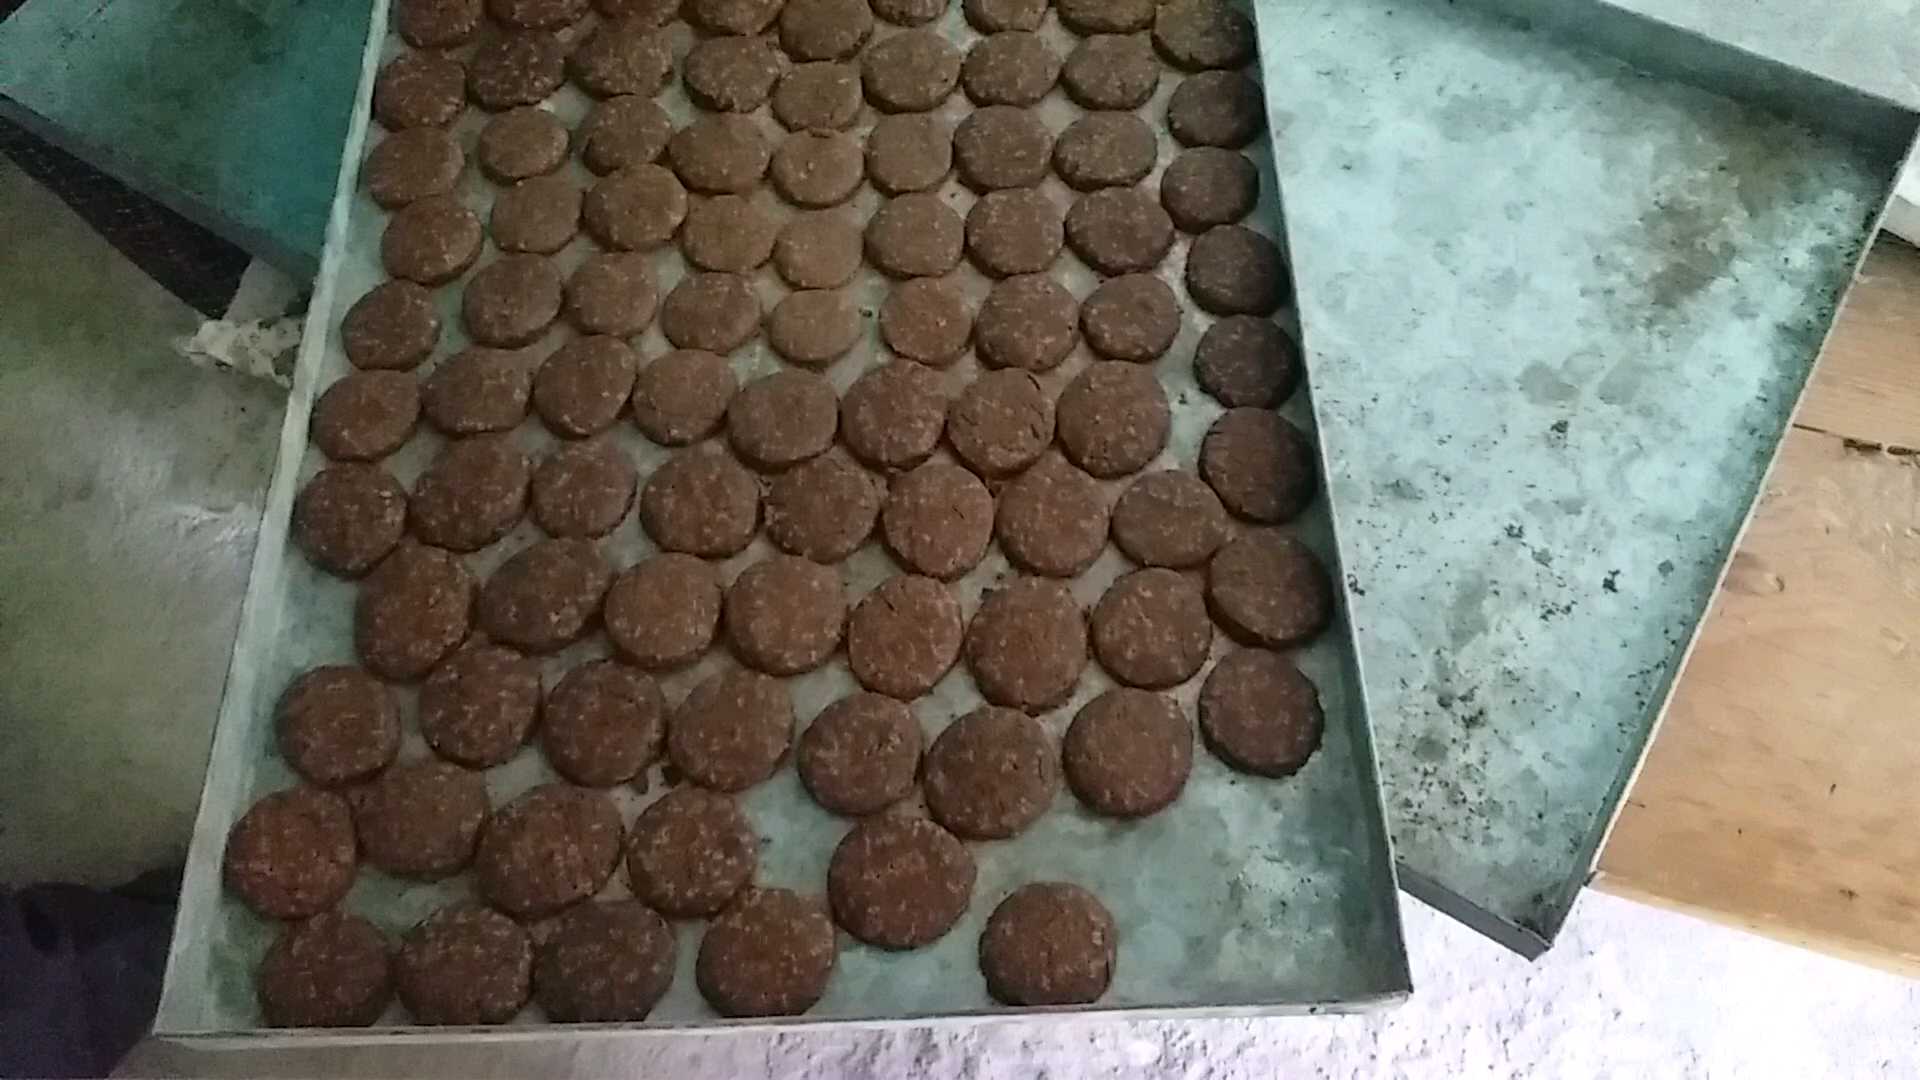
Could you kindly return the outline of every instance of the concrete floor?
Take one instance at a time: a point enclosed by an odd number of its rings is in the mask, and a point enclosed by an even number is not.
[[[200,318],[121,257],[61,202],[0,157],[0,447],[0,705],[9,751],[0,757],[0,885],[55,880],[111,885],[182,858],[189,831],[282,410],[280,391],[266,382],[183,364],[171,343],[196,329]]]
[[[198,319],[131,267],[54,198],[0,161],[0,454],[0,711],[11,753],[0,755],[0,885],[50,878],[110,884],[179,857],[188,836],[280,414],[278,390],[264,380],[184,364],[171,342],[194,331]],[[435,1055],[415,1044],[297,1057],[260,1051],[209,1056],[151,1043],[122,1066],[130,1074],[485,1076],[567,1071],[577,1075],[1040,1076],[1322,1077],[1920,1075],[1920,985],[1611,897],[1584,896],[1559,946],[1536,964],[1520,960],[1411,900],[1405,902],[1418,993],[1404,1008],[1378,1016],[1269,1021],[1048,1022],[742,1037],[686,1036],[585,1043],[563,1063],[528,1060],[524,1044],[492,1043]]]

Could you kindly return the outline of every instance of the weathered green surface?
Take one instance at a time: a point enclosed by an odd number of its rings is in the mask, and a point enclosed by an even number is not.
[[[304,279],[317,263],[366,36],[370,5],[364,0],[31,0],[0,26],[0,94],[12,100],[8,114],[110,173]]]
[[[1889,118],[1884,137],[1864,142],[1780,120],[1742,99],[1850,101],[1846,91],[1582,0],[1478,0],[1537,20],[1530,24],[1443,0],[1261,0],[1262,62],[1315,401],[1401,879],[1419,894],[1514,946],[1535,952],[1551,941],[1580,887],[1822,342],[1915,129],[1913,114],[1863,101],[1834,122]],[[1575,47],[1541,27],[1578,32]]]

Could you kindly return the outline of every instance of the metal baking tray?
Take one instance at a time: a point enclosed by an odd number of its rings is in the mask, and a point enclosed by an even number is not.
[[[908,953],[885,953],[845,938],[827,996],[798,1024],[1006,1014],[988,999],[976,967],[977,935],[999,897],[1025,879],[1068,879],[1099,893],[1116,916],[1122,944],[1112,989],[1090,1012],[1275,1014],[1369,1007],[1394,1000],[1410,989],[1390,857],[1350,623],[1343,616],[1298,661],[1319,686],[1329,721],[1323,748],[1299,775],[1277,783],[1234,774],[1201,749],[1187,790],[1173,807],[1141,823],[1115,824],[1089,816],[1063,791],[1046,817],[1016,840],[974,847],[980,871],[971,910],[938,944]],[[294,492],[317,467],[305,434],[315,394],[347,369],[336,332],[345,309],[382,276],[377,251],[385,217],[357,186],[358,167],[371,140],[367,105],[373,72],[399,45],[385,35],[386,4],[378,3],[318,282],[309,314],[195,829],[157,1027],[160,1035],[277,1037],[260,1029],[251,976],[275,929],[222,892],[220,864],[227,829],[257,795],[292,782],[272,748],[272,704],[293,674],[316,663],[351,660],[351,586],[315,571],[287,542]],[[821,894],[827,856],[846,827],[809,801],[790,767],[743,797],[764,838],[759,880]],[[1175,409],[1174,435],[1163,463],[1190,462],[1219,407],[1194,387],[1189,359],[1206,318],[1195,316],[1158,369]],[[407,885],[364,869],[346,905],[396,934],[470,888],[464,876],[438,885]],[[684,923],[674,987],[641,1029],[723,1024],[696,993],[692,972],[701,926]],[[979,701],[962,666],[916,709],[930,733]],[[853,686],[842,662],[792,681],[800,722]],[[552,774],[531,745],[512,762],[486,774],[495,804]],[[1323,499],[1294,530],[1339,574],[1339,546]],[[847,564],[849,591],[856,594],[891,573],[887,557],[871,544]],[[883,356],[871,323],[864,344],[828,372],[840,389]],[[628,565],[652,548],[631,519],[602,545],[617,565]],[[387,463],[408,483],[442,440],[425,431]],[[1073,587],[1087,605],[1126,564],[1111,548]],[[1056,739],[1078,706],[1108,684],[1091,664],[1072,703],[1042,719]],[[1251,150],[1264,169],[1264,200],[1252,223],[1273,234],[1280,220],[1265,142]],[[958,588],[969,615],[982,589],[1007,570],[996,550]],[[482,575],[537,534],[526,522],[502,544],[468,561]],[[616,437],[647,473],[665,455],[622,421]],[[773,370],[778,363],[759,341],[732,357],[741,376]],[[547,679],[606,648],[597,634],[546,664]],[[454,287],[437,292],[448,332],[438,356],[461,344]],[[853,285],[871,322],[886,285],[865,269]],[[647,790],[615,789],[626,820],[662,788],[657,765]],[[1067,252],[1055,271],[1081,297],[1096,279]],[[460,195],[483,216],[492,191],[470,166]],[[586,99],[567,87],[549,105],[572,126],[585,111]],[[1040,108],[1057,131],[1078,112],[1057,89]],[[518,1036],[561,1037],[575,1028],[542,1027],[532,1006],[518,1019]],[[975,38],[955,3],[940,27],[962,44]],[[684,271],[677,251],[656,256],[664,292]],[[673,702],[714,659],[663,681]],[[1302,391],[1284,411],[1311,431],[1311,400]],[[1088,357],[1084,344],[1049,380],[1056,390]],[[532,419],[516,435],[532,450],[553,441]],[[1160,271],[1180,291],[1185,239]],[[1144,112],[1158,123],[1175,80],[1168,78]],[[666,349],[656,325],[637,341],[646,357]],[[962,213],[973,197],[951,179],[942,192]],[[691,110],[677,86],[661,99],[682,121]],[[480,123],[471,113],[455,130],[470,150]],[[764,538],[726,565],[734,572],[766,550]],[[559,257],[568,266],[592,247],[581,237]],[[963,266],[966,288],[983,296],[988,280]],[[769,267],[760,276],[764,302],[781,290]],[[865,214],[879,199],[865,188],[854,203]],[[950,386],[973,368],[970,356],[948,374]],[[1048,188],[1064,209],[1067,191],[1052,178]],[[425,752],[411,729],[403,755]],[[1198,678],[1177,692],[1190,709]],[[565,333],[557,329],[536,349],[550,349]],[[619,873],[603,895],[625,894]],[[1057,48],[1071,40],[1049,21]],[[1162,131],[1161,165],[1174,149]],[[405,1023],[397,1005],[384,1022]],[[947,112],[965,108],[957,92]]]
[[[1535,954],[1553,941],[1590,869],[1920,124],[1912,108],[1648,17],[1648,12],[1701,16],[1696,0],[1633,0],[1634,12],[1603,0],[1259,0],[1262,62],[1334,508],[1397,852],[1409,890],[1515,949]],[[1742,4],[1737,22],[1748,44],[1782,38],[1783,20],[1806,7]]]

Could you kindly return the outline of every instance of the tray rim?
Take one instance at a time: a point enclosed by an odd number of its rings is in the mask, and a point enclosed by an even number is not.
[[[305,316],[283,423],[213,732],[151,1038],[215,1047],[371,1045],[390,1041],[563,1041],[577,1034],[603,1037],[1014,1023],[1064,1016],[1089,1020],[1303,1016],[1377,1011],[1405,1000],[1412,992],[1411,966],[1399,903],[1398,861],[1394,856],[1356,634],[1352,622],[1336,516],[1328,502],[1328,527],[1335,545],[1329,571],[1335,578],[1343,658],[1352,698],[1345,722],[1353,753],[1351,772],[1369,788],[1360,799],[1370,855],[1367,890],[1380,903],[1383,955],[1374,958],[1383,978],[1380,989],[1345,999],[1265,1004],[1048,1008],[974,1011],[879,1018],[794,1017],[774,1019],[742,1019],[458,1028],[406,1025],[353,1029],[209,1028],[190,1019],[200,1012],[181,976],[188,952],[180,931],[200,904],[217,902],[223,888],[220,860],[237,790],[234,761],[256,672],[243,658],[240,643],[271,631],[280,614],[267,600],[288,553],[287,521],[308,441],[307,424],[318,386],[319,357],[336,331],[330,318],[371,118],[371,95],[388,32],[391,0],[374,0],[358,84],[340,159],[319,266]],[[1319,428],[1309,370],[1303,372],[1300,391]],[[1323,476],[1328,475],[1325,447],[1316,436],[1314,456]],[[1298,286],[1289,262],[1289,283]],[[1278,229],[1284,236],[1284,209]]]

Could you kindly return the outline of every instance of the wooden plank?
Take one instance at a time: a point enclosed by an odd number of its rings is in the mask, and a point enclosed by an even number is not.
[[[1798,425],[1886,447],[1920,448],[1920,252],[1890,238],[1875,245],[1849,298],[1795,420]]]
[[[1801,412],[1802,426],[1791,431],[1644,764],[1601,857],[1595,885],[1887,967],[1920,973],[1920,721],[1920,455],[1878,447],[1920,447],[1920,252],[1883,241],[1847,305]]]

